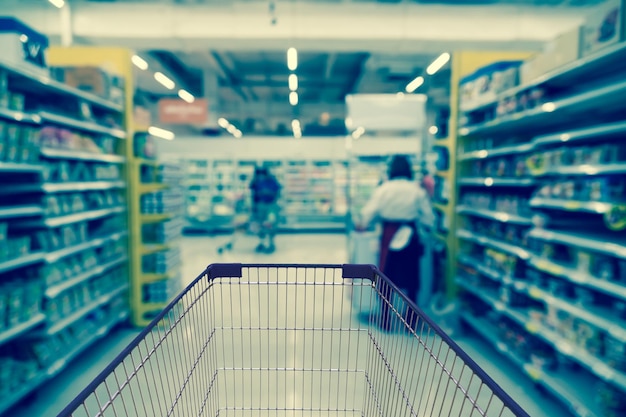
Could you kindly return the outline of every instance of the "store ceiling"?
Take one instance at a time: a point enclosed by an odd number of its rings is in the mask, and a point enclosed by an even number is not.
[[[210,99],[218,101],[218,113],[241,126],[253,126],[255,133],[274,133],[297,116],[304,125],[314,122],[327,112],[333,120],[344,121],[344,98],[347,93],[397,93],[442,52],[460,50],[539,50],[545,41],[581,22],[585,11],[579,7],[597,4],[599,0],[275,0],[68,0],[71,10],[73,43],[130,47],[150,62],[150,71],[139,71],[139,87],[154,99],[173,94],[182,87],[197,97],[203,97],[205,73],[212,72],[218,75],[218,92]],[[44,0],[1,0],[5,13],[14,15],[47,34],[55,42],[60,42],[62,33],[58,11]],[[291,45],[299,50],[299,105],[290,107],[286,50]],[[447,75],[444,69],[417,91],[428,94],[432,102],[445,101],[448,93]],[[176,81],[177,89],[170,91],[156,83],[152,75],[156,71],[162,71]]]

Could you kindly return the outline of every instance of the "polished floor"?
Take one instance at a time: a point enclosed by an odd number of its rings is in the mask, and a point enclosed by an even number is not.
[[[263,269],[247,271],[243,281],[224,280],[207,292],[199,292],[187,318],[167,339],[158,353],[141,367],[135,389],[142,395],[121,399],[116,411],[105,415],[160,416],[158,401],[171,395],[177,399],[171,415],[184,416],[201,415],[246,416],[357,416],[365,399],[367,415],[410,415],[400,398],[404,395],[421,399],[415,411],[418,416],[449,415],[471,415],[458,395],[457,383],[471,385],[471,374],[445,375],[429,355],[434,345],[447,369],[455,369],[455,357],[437,338],[425,339],[430,351],[407,334],[377,333],[375,347],[384,354],[374,355],[367,334],[368,319],[356,314],[354,291],[365,289],[355,281],[347,285],[337,276],[323,276],[328,271],[320,271]],[[344,263],[348,258],[346,239],[342,234],[279,235],[276,253],[269,255],[254,253],[256,241],[247,237],[236,241],[233,250],[219,255],[215,249],[229,237],[191,236],[182,241],[184,276],[189,282],[209,264],[218,262],[327,264]],[[8,415],[20,417],[54,416],[100,372],[138,333],[135,329],[121,328],[81,356],[19,408],[9,411]],[[528,379],[484,342],[469,335],[454,338],[485,370],[534,417],[567,416],[559,405],[535,389]],[[194,382],[199,386],[220,386],[209,395],[204,389],[179,391],[180,386]],[[487,404],[489,397],[480,388],[475,398]],[[193,337],[201,334],[210,335],[211,328],[216,330],[216,337]],[[190,378],[188,374],[192,368],[200,370]],[[206,344],[197,344],[197,340],[212,340]],[[387,366],[399,370],[391,375]],[[366,303],[359,302],[359,313]],[[159,379],[167,373],[167,382]],[[331,282],[337,285],[325,285],[321,282]]]

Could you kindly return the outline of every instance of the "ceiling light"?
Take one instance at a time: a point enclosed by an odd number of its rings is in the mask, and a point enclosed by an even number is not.
[[[296,119],[295,118],[292,122],[292,129],[295,130],[299,130],[301,128],[300,121]]]
[[[430,126],[429,131],[429,132],[431,135],[435,135],[437,134],[439,130],[437,126],[433,125],[434,126]]]
[[[178,96],[182,99],[188,103],[192,103],[196,100],[195,99],[193,95],[187,91],[183,89],[180,89],[178,92]]]
[[[289,95],[289,101],[292,106],[296,106],[297,105],[299,100],[298,93],[296,92],[291,92]]]
[[[242,133],[241,131],[237,129],[233,134],[234,137],[236,138],[240,138],[242,137]]]
[[[56,7],[60,9],[64,7],[65,3],[65,1],[63,0],[49,0],[50,3]]]
[[[443,53],[437,58],[427,67],[426,72],[429,75],[433,75],[443,67],[450,59],[450,54],[446,52],[447,53]]]
[[[398,92],[396,95],[397,98],[399,99],[403,99],[404,97],[404,93],[402,92]]]
[[[175,138],[175,134],[173,132],[160,128],[154,126],[150,126],[148,130],[149,134],[160,138],[168,140],[172,140]]]
[[[294,132],[294,139],[295,137],[297,139],[302,138],[302,132],[298,130]]]
[[[292,47],[287,50],[287,65],[289,69],[289,70],[294,71],[297,69],[298,63],[298,54],[296,49]]]
[[[218,125],[223,128],[226,129],[228,128],[230,124],[227,119],[223,118],[219,118],[218,121]]]
[[[418,76],[408,84],[407,84],[406,88],[406,92],[408,93],[412,93],[413,92],[422,85],[424,84],[424,79],[422,76]]]
[[[355,139],[359,139],[365,132],[365,130],[363,127],[359,127],[352,133],[352,137]]]
[[[169,78],[164,74],[160,72],[156,72],[154,75],[155,80],[161,84],[165,87],[170,90],[173,90],[175,87],[175,83]]]
[[[290,74],[288,79],[289,89],[292,91],[296,91],[298,88],[298,78],[296,74]]]
[[[227,127],[227,130],[230,134],[234,134],[237,130],[237,128],[233,125],[232,124]]]
[[[28,42],[29,39],[27,35],[23,34],[19,36],[21,37],[19,38],[22,43],[24,43]]]
[[[147,70],[149,66],[147,62],[144,59],[137,55],[133,55],[131,59],[132,63],[138,68],[142,70]]]

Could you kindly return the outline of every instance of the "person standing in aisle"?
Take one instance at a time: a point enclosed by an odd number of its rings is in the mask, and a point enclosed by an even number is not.
[[[362,210],[360,226],[366,228],[376,221],[382,222],[382,231],[380,240],[379,263],[379,269],[397,285],[411,300],[416,301],[420,286],[420,258],[423,253],[423,247],[420,241],[418,223],[428,227],[433,223],[433,215],[428,193],[414,179],[414,175],[408,158],[399,155],[393,157],[388,167],[388,180],[376,189],[368,202]],[[385,328],[389,329],[388,306],[383,302],[382,321],[381,325]]]
[[[253,223],[257,229],[260,242],[256,249],[257,252],[271,253],[275,251],[275,235],[278,216],[278,200],[280,193],[281,187],[276,178],[270,172],[268,168],[262,167],[256,167],[254,175],[250,187],[252,195],[252,217]],[[267,246],[265,243],[267,237]]]

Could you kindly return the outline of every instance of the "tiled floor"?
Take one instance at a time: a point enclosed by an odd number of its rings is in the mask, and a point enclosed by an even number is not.
[[[217,313],[198,309],[190,322],[181,327],[184,332],[168,338],[174,340],[167,356],[157,357],[151,369],[146,368],[145,385],[174,396],[187,367],[198,366],[198,383],[208,386],[217,364],[229,368],[217,376],[215,381],[221,388],[215,392],[216,399],[206,398],[205,415],[211,415],[216,403],[246,407],[251,410],[223,410],[219,415],[258,416],[319,416],[320,403],[338,410],[352,410],[369,391],[363,374],[350,371],[373,365],[369,373],[380,376],[369,386],[386,398],[402,392],[393,389],[394,382],[386,376],[384,361],[375,359],[366,348],[370,344],[366,333],[359,331],[369,325],[354,316],[346,285],[319,285],[316,276],[292,275],[280,276],[271,272],[255,275],[251,272],[250,279],[256,285],[242,286],[237,282],[226,281],[213,289],[203,308],[214,308]],[[221,255],[216,254],[216,247],[229,237],[186,237],[183,242],[184,275],[189,282],[210,263],[221,262],[266,263],[343,263],[348,259],[345,235],[303,235],[280,235],[277,241],[278,249],[273,255],[254,254],[255,241],[245,238],[236,242],[234,250]],[[23,417],[55,416],[136,334],[137,330],[121,329],[80,357],[20,409],[11,411],[10,416]],[[421,363],[434,364],[423,348],[407,335],[389,335],[380,333],[377,340],[392,367],[400,369],[396,378],[409,392],[425,392],[418,416],[452,415],[452,391],[435,389],[436,366],[417,372]],[[464,349],[508,392],[534,417],[565,416],[565,411],[548,398],[541,395],[524,376],[485,343],[470,337],[458,339]],[[217,337],[208,345],[193,345],[197,340],[190,331],[207,332],[210,326],[198,326],[211,316],[219,315],[221,305],[231,318],[216,333]],[[185,417],[198,414],[196,407],[188,403],[201,397],[188,390],[180,398],[174,414]],[[384,415],[409,415],[403,408],[385,409],[384,401],[371,401],[369,408],[383,410]],[[151,383],[160,363],[162,370],[172,366],[168,380],[157,385]],[[122,415],[137,416],[160,415],[151,409],[140,411],[128,407]],[[361,415],[349,411],[324,415]],[[444,392],[448,392],[446,402],[437,402]],[[469,414],[454,408],[454,415],[464,416]],[[205,354],[199,362],[197,353],[206,347]],[[273,408],[271,413],[258,411],[254,408]],[[329,328],[354,329],[337,333]],[[449,355],[444,361],[447,365],[454,357]],[[310,408],[308,413],[292,410]],[[148,405],[156,407],[158,397]],[[177,369],[173,362],[186,364]],[[259,308],[260,304],[269,306],[265,311]],[[291,284],[274,285],[282,280]],[[297,282],[309,285],[292,285]]]

